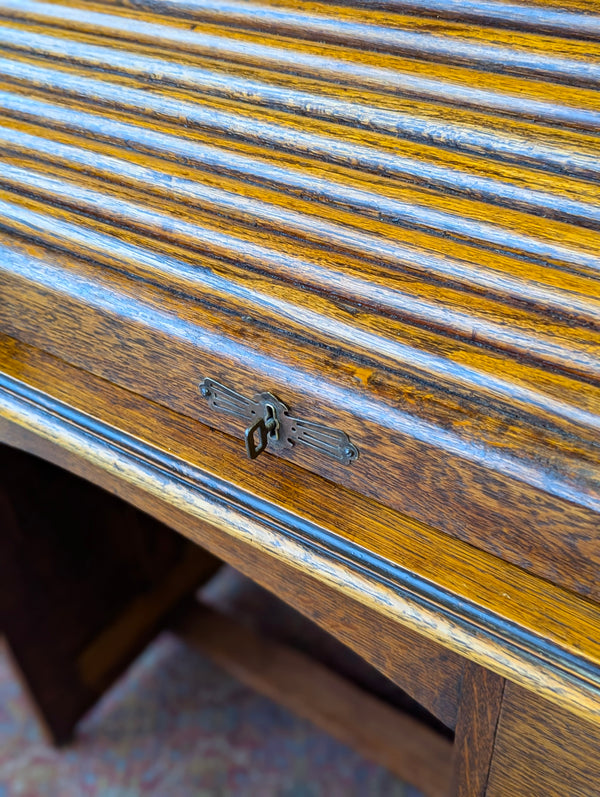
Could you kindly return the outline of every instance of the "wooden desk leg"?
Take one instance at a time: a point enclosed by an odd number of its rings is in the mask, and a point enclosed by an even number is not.
[[[583,719],[512,683],[507,683],[496,738],[486,797],[598,797],[600,793],[600,726]]]
[[[450,791],[451,797],[485,797],[505,686],[505,679],[469,661],[465,667],[456,729],[453,762],[453,772]]]
[[[18,671],[50,739],[59,744],[68,740],[82,715],[164,625],[172,614],[220,565],[219,560],[166,527],[104,491],[45,462],[5,446],[0,446],[0,630],[7,642]]]

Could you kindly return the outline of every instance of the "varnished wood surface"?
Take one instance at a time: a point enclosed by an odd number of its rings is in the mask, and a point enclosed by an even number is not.
[[[0,330],[165,407],[236,436],[243,432],[239,422],[208,409],[196,387],[209,375],[249,395],[271,389],[301,417],[346,430],[361,452],[358,462],[347,468],[300,447],[285,456],[295,463],[583,595],[599,598],[599,429],[598,153],[600,58],[598,2],[518,4],[421,0],[376,3],[251,2],[204,0],[69,1],[1,0],[0,5]]]
[[[446,797],[451,768],[452,743],[416,720],[392,708],[307,656],[279,642],[260,635],[221,613],[207,607],[197,607],[176,626],[177,632],[217,664],[251,687],[309,720],[371,760],[388,769],[404,780],[414,785],[427,797]]]
[[[38,351],[3,340],[2,368],[23,380],[2,383],[3,439],[54,461],[102,485],[167,522],[269,589],[271,576],[293,592],[295,579],[309,573],[311,578],[407,627],[561,704],[581,716],[599,719],[599,607],[378,504],[328,483],[302,469],[272,457],[267,480],[261,463],[239,460],[238,441],[101,382]],[[27,390],[26,383],[43,386],[66,403],[58,404]],[[108,426],[73,409],[78,403],[108,419]],[[213,450],[221,451],[217,477],[214,470]],[[276,563],[286,567],[276,578]],[[272,567],[259,558],[264,552]]]
[[[451,651],[406,627],[399,618],[390,619],[373,607],[357,601],[310,575],[292,568],[286,563],[269,556],[254,548],[232,541],[219,544],[218,550],[247,575],[299,611],[358,654],[412,698],[449,729],[453,731],[457,721],[465,661]],[[216,542],[209,531],[212,546]]]
[[[600,725],[585,722],[509,683],[506,689],[496,741],[487,797],[589,797],[596,797],[600,792]]]
[[[461,691],[460,704],[453,755],[452,780],[449,791],[450,797],[486,797],[489,775],[495,743],[498,724],[505,687],[505,680],[496,674],[469,662],[466,666]]]
[[[249,546],[236,544],[236,539],[225,534],[218,548],[214,548],[211,532],[203,542],[194,532],[188,520],[179,528],[202,544],[207,542],[210,548],[256,581],[272,591],[349,646],[410,695],[449,728],[455,727],[464,664],[461,658],[451,651],[412,631],[395,618],[386,617],[374,608],[348,596],[318,580],[312,575],[271,557],[266,558]],[[65,450],[57,453],[62,464],[94,481],[101,475],[89,468],[89,463],[76,457],[70,458]],[[102,484],[130,501],[133,497],[127,482],[119,483],[118,473],[113,471],[114,478]],[[29,442],[17,428],[15,437],[0,423],[0,436],[21,447],[29,448]],[[33,443],[33,450],[42,456],[53,456],[38,440]],[[233,476],[239,469],[235,455],[231,460]],[[137,496],[149,511],[153,511],[141,494]],[[174,518],[167,510],[163,517],[173,524]],[[376,636],[365,632],[365,628],[377,629]],[[283,489],[289,492],[289,482]]]

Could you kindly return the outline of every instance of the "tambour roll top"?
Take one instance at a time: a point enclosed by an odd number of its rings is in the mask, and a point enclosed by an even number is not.
[[[239,437],[252,427],[258,490],[273,456],[281,457],[571,589],[599,598],[600,436],[600,4],[590,1],[513,3],[442,0],[388,0],[336,3],[157,0],[47,2],[0,0],[0,331],[197,421],[199,447],[205,424]],[[224,405],[209,399],[215,383],[228,395]]]

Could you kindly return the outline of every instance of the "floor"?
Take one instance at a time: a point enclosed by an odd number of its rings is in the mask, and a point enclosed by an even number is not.
[[[174,637],[166,633],[157,639],[81,724],[75,744],[60,752],[46,746],[24,695],[11,670],[4,649],[0,648],[0,797],[197,797],[224,797],[231,795],[249,797],[419,797],[419,793],[321,732],[236,681]]]

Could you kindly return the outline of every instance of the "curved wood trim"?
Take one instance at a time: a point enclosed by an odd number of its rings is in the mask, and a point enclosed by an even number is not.
[[[108,474],[127,487],[127,498],[145,511],[164,520],[166,512],[172,526],[194,540],[198,535],[194,525],[209,523],[231,536],[301,571],[309,570],[315,578],[426,636],[583,717],[600,721],[600,669],[593,663],[524,628],[489,611],[343,539],[337,535],[141,441],[73,409],[10,377],[0,376],[0,415],[6,423],[0,426],[0,439],[15,444],[8,427],[19,427],[60,448],[64,466],[71,467],[73,456],[91,465],[95,480],[105,486],[101,473]]]

